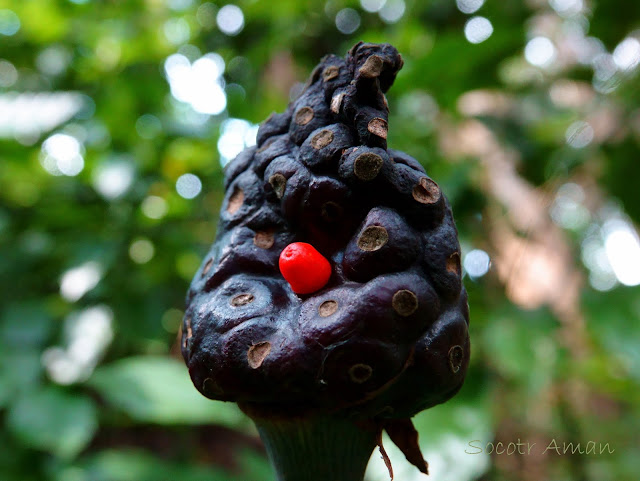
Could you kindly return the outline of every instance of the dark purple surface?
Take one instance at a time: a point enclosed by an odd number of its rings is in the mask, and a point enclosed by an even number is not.
[[[397,51],[389,45],[357,44],[344,59],[328,55],[314,71],[304,93],[282,114],[274,114],[258,129],[257,146],[243,152],[225,168],[225,193],[216,241],[190,286],[183,329],[183,354],[196,388],[210,398],[279,407],[300,406],[330,410],[349,409],[356,414],[384,417],[407,417],[450,398],[462,385],[469,360],[468,307],[460,276],[460,252],[455,225],[446,199],[437,188],[432,200],[420,196],[420,185],[433,185],[419,162],[404,153],[387,149],[386,135],[368,127],[371,119],[389,119],[384,92],[390,87],[403,62]],[[309,242],[332,263],[332,275],[326,287],[310,295],[296,296],[278,270],[278,254],[291,242]],[[364,180],[353,173],[357,157],[365,152],[378,154],[383,162],[374,179]],[[374,251],[360,249],[359,236],[370,226],[384,227],[389,235],[386,244]],[[417,301],[417,306],[396,310],[393,299],[399,291]],[[339,110],[335,111],[337,94],[342,97]],[[284,190],[273,190],[284,180]],[[361,70],[364,64],[378,68]],[[259,349],[269,343],[268,353]]]

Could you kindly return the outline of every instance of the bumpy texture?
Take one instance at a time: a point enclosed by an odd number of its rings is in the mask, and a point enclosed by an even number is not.
[[[297,406],[325,410],[347,409],[356,414],[382,418],[405,418],[452,397],[463,383],[469,357],[467,298],[461,283],[460,250],[452,214],[446,198],[418,161],[403,153],[387,149],[388,105],[384,95],[404,62],[393,46],[359,43],[343,59],[328,55],[315,69],[303,93],[281,114],[274,114],[259,127],[256,147],[245,150],[226,167],[224,200],[216,240],[191,284],[183,327],[182,352],[196,388],[209,398],[278,407]],[[326,287],[309,295],[296,295],[278,271],[278,258],[282,250],[293,241],[310,243],[331,262],[332,274]]]

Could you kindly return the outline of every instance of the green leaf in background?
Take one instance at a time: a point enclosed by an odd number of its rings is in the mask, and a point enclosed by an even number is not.
[[[57,388],[50,387],[42,390],[26,393],[15,401],[7,416],[7,425],[12,434],[25,444],[33,448],[45,450],[65,458],[71,458],[80,452],[91,439],[97,428],[97,412],[94,404],[89,398],[65,392]]]
[[[31,301],[13,303],[4,309],[0,321],[0,343],[10,346],[20,345],[24,348],[33,346],[38,347],[42,345],[46,340],[55,326],[52,322],[45,305],[41,302],[30,300]]]
[[[0,409],[7,403],[11,396],[10,384],[8,380],[5,376],[0,376]]]
[[[138,421],[165,424],[216,424],[229,427],[237,427],[242,424],[247,424],[246,419],[235,404],[213,401],[204,397],[193,387],[186,368],[182,363],[166,357],[141,356],[128,358],[97,369],[89,381],[89,385],[97,390],[106,401]]]
[[[265,459],[256,460],[254,455],[244,452],[242,465],[245,469],[240,473],[228,473],[220,469],[213,469],[204,465],[173,462],[161,460],[154,456],[141,451],[105,450],[74,467],[62,472],[58,479],[62,481],[68,481],[70,473],[81,473],[78,479],[85,479],[93,481],[270,481],[274,478],[270,473]]]

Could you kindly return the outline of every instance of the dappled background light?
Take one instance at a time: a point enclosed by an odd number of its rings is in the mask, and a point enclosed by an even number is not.
[[[7,9],[0,9],[0,35],[7,36],[12,36],[16,34],[19,30],[21,25],[20,19],[14,11]]]
[[[65,319],[64,332],[64,346],[49,347],[43,352],[42,361],[51,379],[56,383],[66,385],[86,380],[91,374],[113,338],[113,312],[109,307],[102,305],[87,308],[71,314]]]
[[[167,202],[161,197],[155,196],[149,196],[142,201],[141,208],[143,213],[148,217],[152,219],[160,219],[165,216],[168,210]]]
[[[490,265],[490,258],[486,251],[479,249],[473,249],[466,254],[464,258],[463,265],[464,270],[471,278],[478,278],[484,276],[489,271]]]
[[[97,261],[89,261],[79,266],[69,269],[63,273],[60,282],[60,293],[63,298],[70,302],[74,302],[78,300],[97,285],[101,279],[103,274],[102,266]]]
[[[188,103],[195,111],[202,114],[217,115],[224,111],[226,107],[226,96],[223,88],[224,84],[222,78],[225,66],[224,61],[220,55],[211,52],[191,63],[187,57],[181,54],[172,54],[165,62],[165,70],[171,89],[172,96],[182,102]]]
[[[493,32],[493,27],[491,23],[486,17],[476,16],[468,20],[465,25],[464,30],[465,36],[469,42],[475,44],[480,43],[488,39]]]
[[[193,174],[188,173],[182,175],[177,179],[176,184],[176,190],[180,196],[186,199],[192,199],[198,195],[202,189],[202,184],[200,180],[197,176]]]
[[[135,178],[135,171],[133,159],[121,158],[123,159],[116,159],[106,160],[100,163],[93,171],[93,185],[97,192],[107,199],[115,199],[124,195],[131,186]]]
[[[535,66],[542,67],[549,67],[556,58],[556,48],[550,39],[545,37],[539,36],[532,39],[526,44],[524,54],[527,61]]]
[[[155,249],[153,243],[149,239],[143,238],[138,238],[131,243],[129,250],[129,255],[133,261],[139,264],[143,264],[149,262],[153,257],[155,253]]]
[[[217,145],[222,166],[226,165],[230,161],[238,155],[244,148],[255,146],[258,125],[254,125],[247,121],[242,119],[235,119],[231,118],[226,120],[221,124],[220,131],[220,136]]]
[[[372,13],[378,12],[386,5],[386,0],[360,0],[360,4],[365,11]]]
[[[336,26],[339,31],[344,34],[352,34],[357,30],[361,23],[360,16],[357,11],[351,8],[346,8],[341,10],[336,14],[335,21]]]
[[[218,12],[216,16],[216,23],[222,32],[227,35],[234,36],[240,33],[244,26],[244,16],[242,11],[237,5],[224,5]]]
[[[74,137],[70,135],[60,133],[56,133],[45,140],[42,145],[42,151],[41,162],[44,168],[50,173],[54,175],[59,175],[76,176],[84,169],[84,159],[81,152],[82,147],[79,141]]]
[[[481,8],[484,3],[484,0],[456,0],[456,5],[460,11],[466,14],[470,14],[475,12]]]

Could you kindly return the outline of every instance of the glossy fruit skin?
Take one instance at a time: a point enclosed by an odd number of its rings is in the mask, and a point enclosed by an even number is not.
[[[331,275],[331,266],[328,260],[317,251],[311,244],[300,242],[296,242],[288,245],[281,253],[279,259],[279,267],[282,274],[296,294],[309,294],[319,290],[326,285]]]
[[[452,397],[464,382],[470,354],[467,295],[462,283],[457,232],[448,200],[420,162],[405,153],[387,149],[388,109],[385,94],[403,63],[393,46],[359,43],[342,59],[331,55],[324,58],[312,74],[305,91],[283,113],[271,115],[259,128],[256,146],[246,149],[225,167],[225,192],[215,241],[191,283],[182,329],[182,353],[196,388],[207,397],[283,410],[305,409],[329,411],[346,410],[356,418],[405,418]],[[280,255],[292,250],[300,256],[290,261]]]

